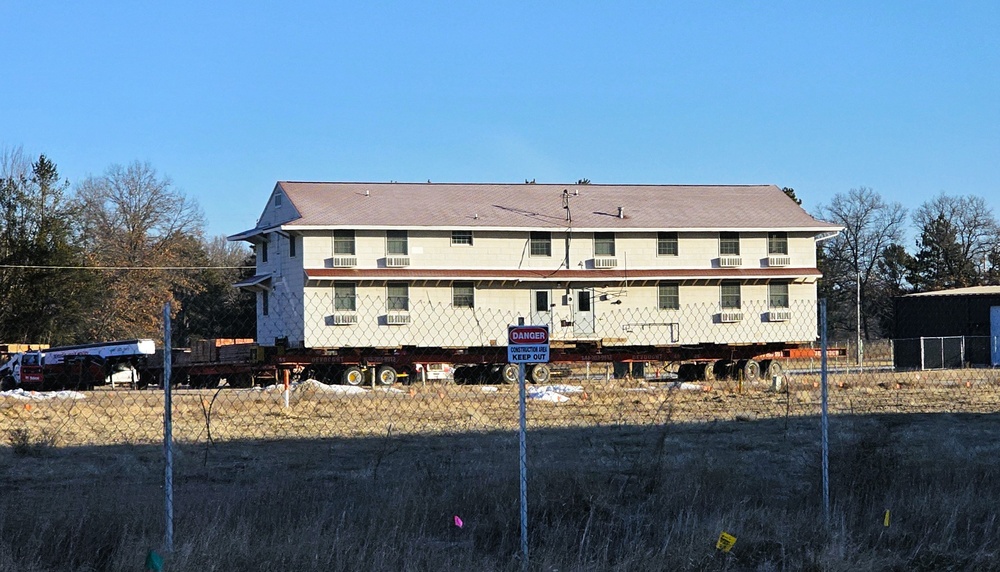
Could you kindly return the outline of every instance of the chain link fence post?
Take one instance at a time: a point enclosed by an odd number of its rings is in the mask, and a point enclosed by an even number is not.
[[[172,552],[173,546],[173,477],[172,424],[172,405],[171,382],[172,367],[171,352],[171,306],[169,302],[164,307],[163,379],[164,405],[164,435],[165,479],[164,487],[165,497],[165,551],[168,553]]]
[[[821,353],[821,416],[822,478],[822,496],[824,524],[829,528],[830,520],[829,481],[829,450],[828,427],[828,351],[827,328],[827,299],[819,299],[820,321]]]

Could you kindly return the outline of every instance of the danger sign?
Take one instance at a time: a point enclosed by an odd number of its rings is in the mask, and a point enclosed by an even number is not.
[[[508,363],[547,363],[549,359],[549,331],[548,326],[508,326]]]

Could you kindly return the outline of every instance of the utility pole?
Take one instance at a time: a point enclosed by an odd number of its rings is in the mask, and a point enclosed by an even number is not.
[[[862,328],[861,317],[861,274],[859,270],[857,273],[856,292],[856,315],[857,329],[856,333],[857,353],[857,364],[860,368],[863,364]]]

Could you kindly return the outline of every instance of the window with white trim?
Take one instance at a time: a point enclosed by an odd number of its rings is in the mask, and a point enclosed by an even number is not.
[[[549,232],[530,232],[530,245],[529,252],[530,256],[544,256],[548,257],[552,256],[551,233]]]
[[[670,282],[662,282],[658,284],[658,307],[662,310],[678,310],[680,305],[679,302],[679,284]]]
[[[772,283],[768,284],[768,298],[769,308],[776,309],[785,309],[789,308],[789,288],[787,283],[780,282],[778,283]]]
[[[720,304],[722,309],[727,310],[737,310],[741,308],[741,288],[739,282],[722,282],[720,288]]]
[[[739,233],[723,232],[719,236],[719,252],[721,256],[740,256],[740,237]]]
[[[770,232],[768,235],[768,255],[788,255],[788,238],[786,232]]]
[[[657,237],[657,256],[677,256],[679,252],[678,243],[678,233],[674,232],[658,232]]]
[[[462,245],[473,246],[473,235],[472,231],[452,231],[451,242],[452,245]]]
[[[355,230],[334,230],[334,238],[333,251],[335,255],[355,255]]]
[[[611,257],[615,256],[615,234],[612,232],[600,232],[594,234],[594,252],[595,256],[606,256]]]
[[[386,232],[386,255],[408,255],[408,240],[407,231],[396,231],[390,230]]]
[[[356,284],[352,282],[334,282],[334,311],[356,311]]]
[[[453,306],[457,308],[474,308],[474,282],[455,282],[453,285]]]
[[[408,298],[408,284],[404,283],[389,283],[387,286],[387,311],[409,311]]]

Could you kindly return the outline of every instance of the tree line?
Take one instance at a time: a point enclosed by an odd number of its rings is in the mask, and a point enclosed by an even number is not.
[[[60,178],[56,163],[44,154],[30,159],[20,148],[0,150],[0,343],[45,343],[56,345],[148,337],[161,340],[163,306],[170,301],[176,342],[187,344],[194,337],[255,337],[255,309],[253,296],[231,287],[232,282],[252,274],[253,255],[245,246],[205,235],[205,221],[200,207],[146,162],[110,166],[101,176],[90,176],[74,186]]]
[[[813,214],[818,218],[841,225],[844,231],[819,245],[818,264],[823,276],[819,284],[819,296],[828,300],[828,325],[834,336],[851,337],[859,326],[864,339],[891,337],[894,324],[893,298],[910,293],[979,286],[1000,285],[1000,224],[983,198],[972,195],[955,196],[942,193],[911,211],[898,202],[889,202],[872,188],[860,187],[836,195]],[[913,230],[915,240],[907,246],[907,230]],[[860,306],[860,323],[857,316]]]
[[[171,302],[176,343],[187,345],[194,337],[255,337],[255,296],[231,287],[235,281],[253,275],[254,255],[245,246],[205,235],[205,221],[200,206],[145,162],[109,166],[101,176],[90,176],[73,186],[60,178],[55,162],[44,154],[30,159],[20,148],[0,150],[0,343],[47,343],[54,345],[143,337],[162,338],[162,308]],[[1000,285],[1000,224],[982,197],[941,194],[910,211],[900,203],[887,201],[871,188],[860,187],[836,195],[813,213],[817,218],[841,225],[845,230],[818,244],[819,296],[828,300],[828,323],[833,336],[852,337],[858,326],[857,310],[860,306],[860,331],[867,340],[892,335],[894,297],[909,293],[983,285]],[[802,204],[792,188],[781,189],[797,204]],[[913,230],[917,239],[908,248],[906,231]]]

